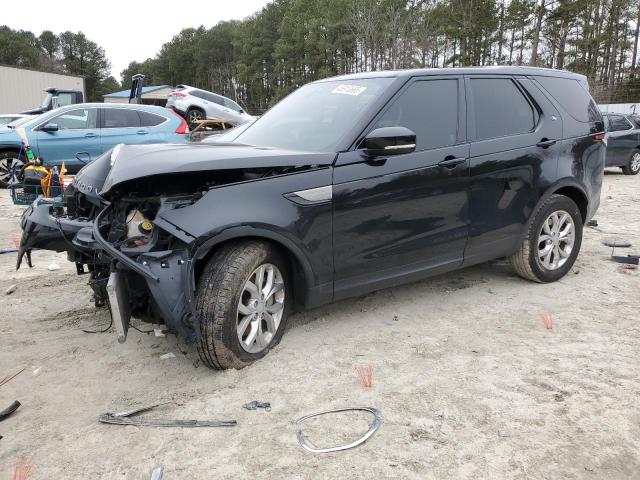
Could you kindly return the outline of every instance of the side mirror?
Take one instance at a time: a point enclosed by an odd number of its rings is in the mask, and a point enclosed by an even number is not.
[[[49,133],[58,131],[59,129],[58,125],[54,123],[47,123],[42,127],[42,131],[49,132]]]
[[[415,151],[416,145],[416,134],[412,131],[405,127],[399,126],[387,127],[378,128],[372,131],[365,137],[360,146],[364,151],[365,154],[372,157],[397,155],[409,153]]]

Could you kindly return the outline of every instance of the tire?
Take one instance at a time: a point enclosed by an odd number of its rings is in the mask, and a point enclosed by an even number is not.
[[[265,356],[281,339],[285,329],[288,313],[292,300],[287,264],[279,253],[271,244],[258,241],[243,241],[224,246],[211,257],[200,276],[196,297],[196,324],[199,331],[198,352],[202,361],[212,369],[242,368]],[[257,285],[259,270],[263,266],[267,272],[264,287],[268,287],[269,271],[273,271],[273,287],[277,292],[263,300],[246,288],[249,282]],[[246,322],[242,331],[241,322]],[[239,307],[242,300],[243,310]]]
[[[190,127],[195,121],[200,120],[206,119],[206,117],[205,112],[200,109],[195,107],[191,107],[187,110],[186,115],[186,120]]]
[[[0,152],[0,188],[7,188],[10,179],[11,169],[15,160],[19,160],[23,161],[24,156],[12,151],[6,151],[4,152]]]
[[[527,234],[518,251],[510,257],[513,268],[518,275],[526,279],[541,283],[547,283],[555,281],[566,275],[573,265],[580,251],[583,231],[583,223],[581,214],[575,202],[566,196],[553,194],[536,211],[530,223]],[[569,220],[572,224],[573,238],[570,252],[566,256],[571,229],[565,230]],[[552,215],[556,214],[559,225],[557,233],[549,234],[546,231],[553,231],[554,227]],[[561,223],[565,213],[571,218]],[[542,229],[546,221],[548,230]],[[550,247],[553,252],[546,253]],[[566,232],[566,236],[562,237],[562,232]]]
[[[637,149],[632,152],[626,165],[622,167],[622,170],[625,175],[637,175],[640,171],[640,150]]]

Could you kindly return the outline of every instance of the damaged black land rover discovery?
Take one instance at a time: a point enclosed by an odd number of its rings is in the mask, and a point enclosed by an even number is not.
[[[494,68],[437,69],[363,73],[318,81],[296,90],[227,144],[120,146],[84,167],[66,193],[66,208],[56,208],[39,199],[24,213],[20,261],[35,247],[67,252],[80,273],[88,272],[97,305],[108,302],[120,341],[125,340],[130,317],[158,323],[195,342],[203,362],[214,368],[240,368],[262,357],[281,340],[289,311],[295,305],[311,307],[498,258],[509,256],[518,275],[537,282],[552,282],[567,274],[580,250],[583,227],[598,207],[604,165],[603,122],[583,76],[547,69],[500,67]]]

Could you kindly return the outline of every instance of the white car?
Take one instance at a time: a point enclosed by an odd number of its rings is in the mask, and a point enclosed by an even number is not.
[[[175,110],[185,118],[190,125],[196,121],[206,119],[215,119],[226,120],[236,124],[242,124],[255,119],[254,117],[246,113],[242,107],[232,100],[223,96],[210,92],[185,85],[177,85],[174,91],[169,95],[166,107]]]
[[[20,114],[2,114],[4,115],[0,115],[0,126],[4,126],[9,124],[15,121],[16,120],[23,118],[30,118],[30,115]]]

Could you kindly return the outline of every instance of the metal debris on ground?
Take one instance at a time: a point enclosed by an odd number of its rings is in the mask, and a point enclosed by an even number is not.
[[[301,430],[298,430],[297,437],[299,444],[306,450],[313,453],[327,453],[340,451],[350,449],[365,443],[377,430],[380,426],[382,422],[382,415],[380,411],[373,407],[349,407],[315,413],[304,416],[298,419],[295,423],[299,424],[310,418],[333,413],[337,413],[349,411],[364,411],[373,414],[374,418],[367,431],[362,437],[348,444],[340,446],[323,448],[319,448],[309,442],[304,436]]]
[[[0,381],[0,386],[4,385],[10,381],[24,371],[26,367],[24,368],[23,368],[14,374],[10,375],[8,375],[1,380]]]
[[[551,330],[553,326],[553,322],[551,313],[545,312],[544,312],[540,314],[541,321],[542,320],[544,325],[547,330]]]
[[[270,402],[263,402],[255,400],[243,405],[243,408],[250,410],[264,409],[266,411],[271,411],[271,406]]]
[[[14,401],[10,406],[0,412],[0,421],[1,421],[7,418],[11,415],[21,406],[20,402],[16,401]]]
[[[25,459],[23,458],[15,465],[12,477],[12,480],[28,480],[32,469],[32,465]]]
[[[355,370],[359,380],[363,388],[368,389],[372,388],[373,384],[372,385],[373,365],[367,365],[365,366],[356,366]]]
[[[632,246],[630,242],[622,240],[614,239],[606,239],[602,242],[604,246],[615,248],[628,248]]]
[[[5,290],[5,295],[9,295],[13,293],[17,290],[17,286],[18,285],[14,284],[10,286]]]
[[[635,255],[629,255],[625,257],[623,256],[617,256],[611,255],[611,260],[617,263],[627,264],[634,265],[639,265],[640,261],[640,257],[639,257]]]
[[[235,420],[180,420],[168,419],[146,418],[131,418],[138,414],[172,402],[165,402],[159,404],[143,407],[128,411],[114,413],[108,412],[99,416],[98,419],[101,423],[106,423],[120,425],[148,426],[161,427],[230,427],[238,425]]]

